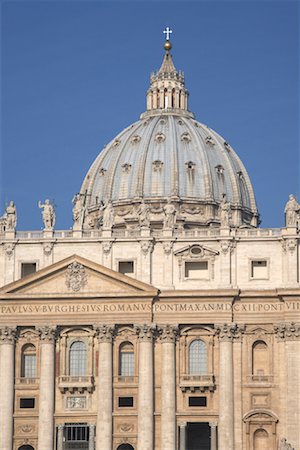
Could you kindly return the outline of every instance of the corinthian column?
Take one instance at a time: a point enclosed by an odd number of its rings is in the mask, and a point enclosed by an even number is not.
[[[161,449],[168,450],[175,450],[176,444],[176,390],[175,367],[175,343],[178,332],[178,328],[170,325],[164,325],[161,330],[162,357],[161,362]]]
[[[1,450],[12,450],[13,446],[13,422],[14,388],[14,351],[15,337],[16,333],[14,328],[4,327],[0,329],[0,342],[1,346],[0,351],[0,446]]]
[[[98,406],[96,438],[96,450],[112,450],[112,440],[113,420],[112,416],[113,408],[113,390],[112,353],[112,343],[114,332],[114,327],[107,325],[101,325],[97,328],[98,332],[99,351],[98,366],[98,384],[97,388],[98,392]]]
[[[235,332],[238,327],[234,324],[224,324],[215,326],[219,337],[219,422],[218,431],[219,450],[234,450],[234,401],[233,378],[233,350],[232,343]]]
[[[38,445],[39,449],[48,450],[53,450],[54,440],[54,404],[55,368],[55,328],[46,326],[39,329],[40,335],[40,349],[41,353],[40,368],[40,384],[39,407],[38,434]]]
[[[139,336],[139,384],[138,407],[138,439],[137,450],[153,450],[153,426],[154,428],[153,419],[154,408],[153,363],[153,336],[155,328],[153,325],[144,325],[142,326],[136,326],[136,330]]]

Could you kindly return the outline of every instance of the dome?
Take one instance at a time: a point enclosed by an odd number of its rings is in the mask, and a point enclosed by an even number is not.
[[[170,202],[176,208],[178,222],[187,227],[214,225],[220,224],[222,202],[230,206],[230,225],[235,226],[257,226],[258,214],[253,189],[245,167],[233,149],[222,137],[209,127],[195,120],[194,115],[188,111],[188,92],[185,88],[183,73],[176,70],[170,53],[167,48],[160,71],[151,75],[151,84],[147,94],[147,111],[141,115],[139,120],[122,131],[102,150],[90,168],[84,180],[79,194],[84,203],[86,227],[101,227],[101,212],[109,202],[115,213],[115,226],[126,226],[126,220],[132,220],[142,202],[149,206],[151,224],[158,227],[163,218],[163,207]]]

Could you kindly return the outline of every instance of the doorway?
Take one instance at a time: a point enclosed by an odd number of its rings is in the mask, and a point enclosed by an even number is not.
[[[116,450],[134,450],[134,448],[129,444],[122,444],[116,448],[118,449]]]
[[[30,445],[23,445],[17,450],[34,450],[34,448]]]
[[[187,450],[210,450],[210,430],[209,423],[205,422],[200,422],[196,423],[187,423]]]

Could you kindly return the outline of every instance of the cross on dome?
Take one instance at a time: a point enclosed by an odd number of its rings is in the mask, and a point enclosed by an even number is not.
[[[166,27],[166,28],[163,32],[166,36],[166,40],[169,41],[170,39],[170,33],[171,35],[173,31],[168,27]]]

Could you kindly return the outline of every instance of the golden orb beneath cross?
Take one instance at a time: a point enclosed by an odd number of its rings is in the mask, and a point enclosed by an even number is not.
[[[167,51],[171,50],[172,46],[171,42],[168,40],[167,40],[164,45],[164,49]]]

